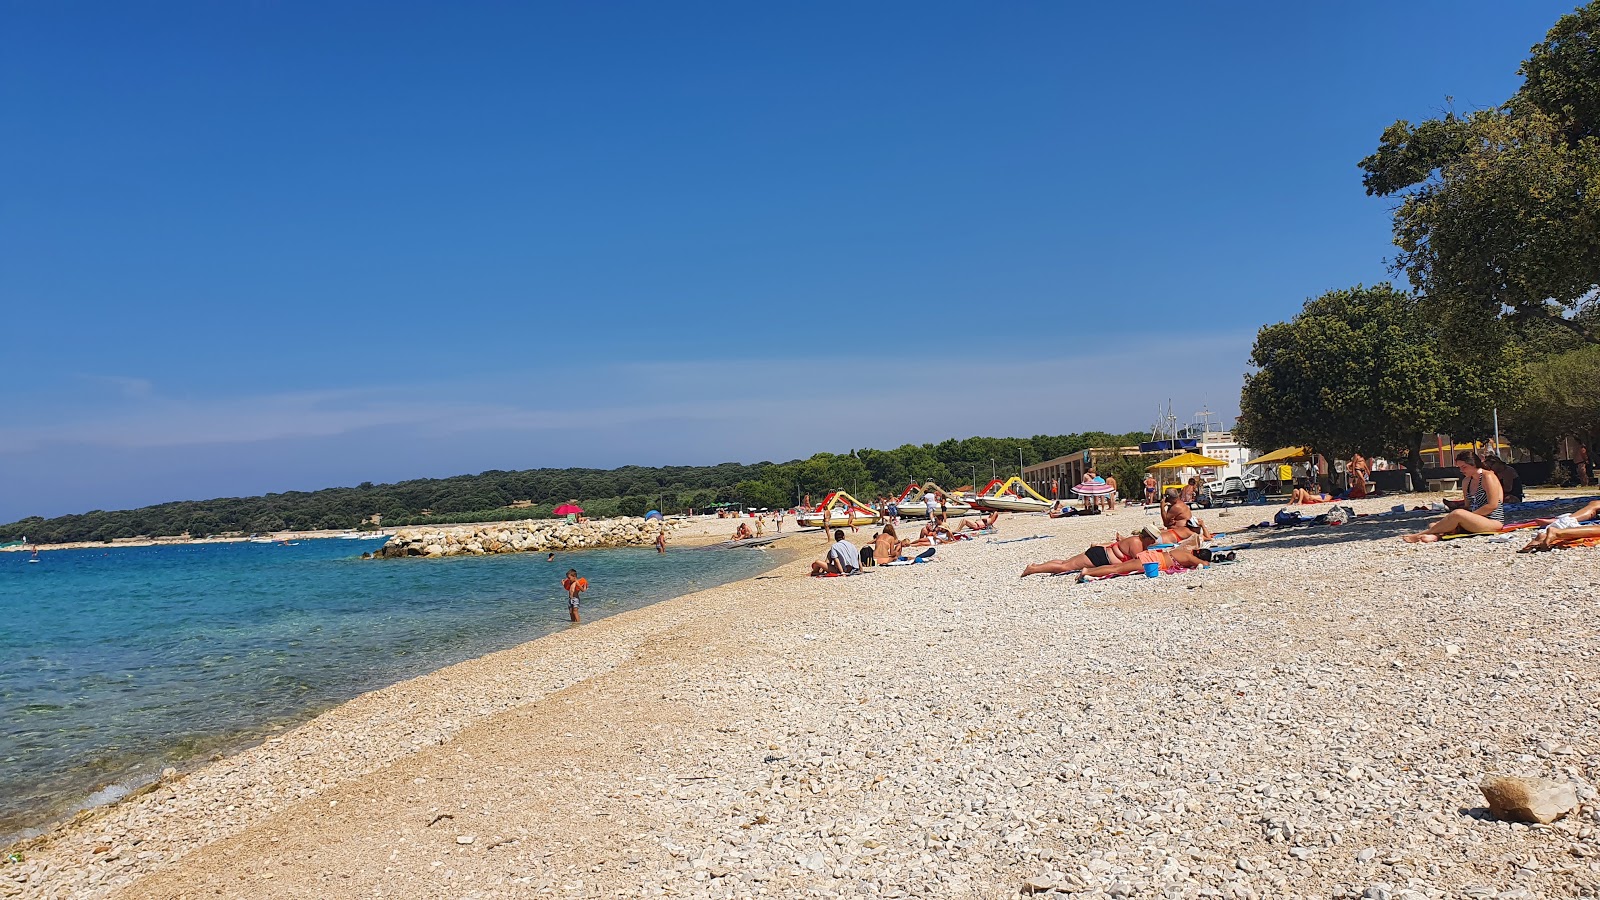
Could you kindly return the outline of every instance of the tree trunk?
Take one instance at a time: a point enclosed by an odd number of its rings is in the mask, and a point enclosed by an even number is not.
[[[1423,477],[1421,451],[1422,433],[1413,433],[1409,438],[1409,443],[1406,467],[1411,474],[1413,491],[1423,490],[1426,486],[1426,482]]]

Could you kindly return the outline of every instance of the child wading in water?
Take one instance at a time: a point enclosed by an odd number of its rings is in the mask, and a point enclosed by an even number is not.
[[[589,586],[587,579],[580,577],[575,569],[569,569],[562,583],[562,587],[568,594],[569,614],[572,622],[580,624],[579,608],[580,596]]]

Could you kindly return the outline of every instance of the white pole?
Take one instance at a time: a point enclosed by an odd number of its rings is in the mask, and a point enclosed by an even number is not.
[[[1495,446],[1493,451],[1498,457],[1500,445],[1500,432],[1498,424],[1498,407],[1496,406],[1493,413],[1495,437]]]

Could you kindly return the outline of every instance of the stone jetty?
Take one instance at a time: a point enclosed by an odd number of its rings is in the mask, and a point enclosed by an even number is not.
[[[630,517],[620,517],[589,522],[569,523],[564,520],[535,520],[467,525],[423,527],[401,529],[374,554],[376,558],[435,557],[608,548],[651,545],[664,525],[661,521]]]

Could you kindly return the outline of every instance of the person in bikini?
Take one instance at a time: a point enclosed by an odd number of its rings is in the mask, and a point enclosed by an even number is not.
[[[1090,578],[1101,578],[1109,576],[1134,574],[1141,571],[1146,561],[1159,562],[1163,570],[1179,568],[1200,568],[1215,561],[1232,561],[1233,554],[1216,554],[1204,548],[1191,550],[1181,547],[1176,547],[1166,551],[1149,551],[1139,554],[1138,558],[1117,564],[1087,568],[1079,572],[1078,581],[1082,582]]]
[[[1442,518],[1422,532],[1402,536],[1407,543],[1423,543],[1436,542],[1444,535],[1460,533],[1493,534],[1504,530],[1505,521],[1504,494],[1499,480],[1492,470],[1485,468],[1480,457],[1474,451],[1462,451],[1455,456],[1456,464],[1463,476],[1463,500]]]
[[[994,528],[1000,515],[999,511],[993,511],[987,516],[978,520],[963,520],[957,523],[954,528],[947,528],[948,532],[953,536],[965,531],[971,531],[976,532]]]
[[[1021,574],[1021,578],[1036,574],[1063,574],[1098,567],[1118,565],[1134,561],[1152,545],[1161,541],[1161,531],[1152,525],[1147,525],[1138,532],[1127,536],[1117,535],[1116,539],[1105,544],[1092,545],[1082,553],[1065,560],[1054,560],[1028,565]]]
[[[885,524],[883,531],[878,535],[873,544],[873,556],[876,563],[886,563],[896,560],[905,547],[910,545],[911,541],[899,539],[893,523]]]
[[[1291,505],[1308,505],[1334,501],[1335,497],[1320,491],[1313,492],[1307,489],[1303,482],[1294,488],[1289,503]]]

